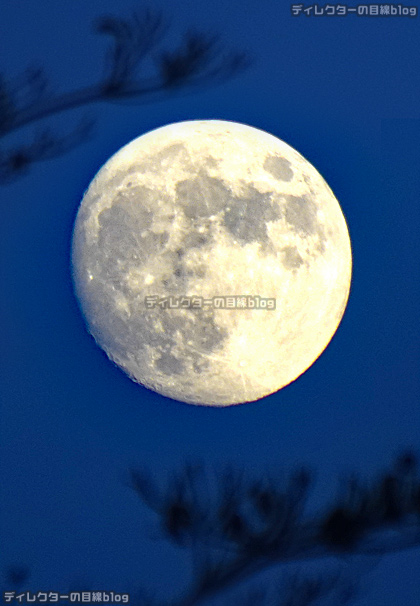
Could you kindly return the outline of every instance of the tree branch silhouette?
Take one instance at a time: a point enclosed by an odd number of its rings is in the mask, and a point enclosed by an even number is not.
[[[28,125],[68,110],[99,102],[122,102],[130,99],[140,103],[151,102],[167,96],[223,81],[237,74],[250,64],[250,59],[243,52],[225,52],[217,37],[198,32],[186,31],[179,47],[171,51],[157,50],[168,30],[168,26],[161,13],[148,9],[125,18],[108,15],[100,17],[95,24],[96,33],[107,35],[111,40],[106,57],[104,74],[100,81],[74,91],[54,95],[49,81],[42,68],[30,68],[15,81],[7,82],[4,76],[0,73],[0,138]],[[35,162],[45,160],[63,154],[87,138],[91,132],[94,121],[85,118],[69,134],[53,135],[51,129],[40,130],[29,145],[22,145],[0,152],[0,181],[6,182],[18,177]],[[146,59],[152,59],[154,75],[142,75],[141,70]]]
[[[294,472],[284,481],[268,476],[255,480],[231,469],[209,476],[203,466],[189,463],[169,480],[167,487],[162,489],[145,474],[136,469],[130,471],[127,484],[158,517],[163,536],[177,546],[188,549],[192,555],[193,575],[191,584],[181,596],[165,601],[159,600],[142,588],[135,597],[135,602],[142,606],[195,606],[219,596],[226,606],[318,606],[324,605],[345,606],[351,603],[359,593],[359,580],[350,570],[329,570],[310,575],[299,570],[285,573],[279,582],[255,586],[254,576],[273,567],[333,557],[348,564],[352,555],[381,556],[420,545],[420,480],[418,459],[411,450],[398,456],[392,465],[367,482],[355,476],[344,479],[340,497],[314,513],[307,513],[305,507],[313,483],[312,474],[303,467]],[[9,586],[19,589],[29,578],[29,568],[15,564],[6,570],[5,578]],[[241,595],[236,589],[242,581],[252,583]],[[225,592],[234,590],[234,595],[223,601]]]
[[[173,602],[174,606],[194,606],[275,565],[321,559],[333,556],[338,558],[353,555],[380,555],[420,546],[420,482],[417,458],[411,451],[399,456],[391,467],[366,484],[353,476],[344,482],[344,491],[339,500],[330,504],[321,512],[310,516],[305,513],[305,505],[312,482],[310,473],[303,468],[293,473],[283,487],[271,477],[255,482],[229,470],[212,480],[216,487],[212,499],[204,488],[205,477],[200,466],[187,465],[182,474],[176,475],[165,490],[161,490],[145,475],[134,468],[130,473],[130,484],[145,504],[158,515],[164,537],[178,546],[191,549],[194,566],[194,576],[192,586],[180,600]]]

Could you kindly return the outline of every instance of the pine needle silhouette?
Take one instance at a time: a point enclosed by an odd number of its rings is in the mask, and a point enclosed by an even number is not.
[[[211,497],[205,487],[206,475],[200,466],[187,465],[184,471],[171,480],[166,490],[160,490],[145,474],[134,469],[130,471],[130,485],[145,504],[157,514],[163,536],[176,545],[190,549],[194,568],[194,577],[190,589],[177,601],[171,602],[171,606],[194,606],[216,596],[261,572],[276,565],[335,557],[339,559],[357,555],[378,556],[420,545],[420,481],[417,457],[410,451],[397,457],[391,468],[380,474],[370,482],[364,483],[355,477],[345,479],[343,492],[339,500],[329,504],[322,512],[310,515],[306,514],[306,504],[312,484],[312,474],[303,468],[291,474],[283,486],[272,477],[254,481],[230,470],[214,477],[210,483],[215,489]],[[341,602],[335,596],[334,604],[344,604],[353,599],[355,588],[337,577],[334,583],[327,582],[325,576],[314,580],[303,578],[294,586],[293,599],[284,592],[276,600],[271,593],[254,604],[273,604],[280,606],[305,606],[316,602],[323,595],[339,588]]]
[[[181,473],[173,475],[165,489],[161,489],[143,472],[133,468],[129,474],[128,485],[158,517],[163,537],[177,546],[188,549],[192,557],[193,577],[190,586],[180,597],[162,601],[143,588],[132,595],[130,602],[142,606],[194,606],[216,601],[223,606],[348,606],[359,596],[360,571],[356,576],[349,566],[351,556],[379,556],[420,546],[420,479],[418,458],[411,450],[397,456],[391,466],[367,483],[354,476],[345,479],[339,499],[327,504],[320,512],[307,514],[306,505],[313,482],[312,473],[302,468],[292,473],[286,481],[267,476],[256,481],[230,469],[210,476],[202,465],[187,464]],[[340,567],[310,574],[300,570],[283,573],[279,583],[259,585],[251,583],[258,573],[283,564],[295,564],[332,557],[346,562],[346,571]],[[4,577],[7,583],[5,591],[22,588],[31,574],[27,566],[13,565],[6,570]],[[242,582],[250,583],[243,592],[237,590]],[[370,571],[364,559],[363,571]]]
[[[149,8],[125,18],[108,15],[100,17],[95,24],[96,33],[108,36],[111,41],[106,58],[103,77],[98,82],[79,89],[61,94],[54,94],[50,82],[43,69],[31,67],[21,76],[10,82],[0,73],[0,139],[19,129],[64,111],[100,102],[122,102],[130,100],[140,103],[150,102],[224,81],[236,75],[251,63],[245,53],[225,51],[218,37],[201,32],[187,31],[179,47],[170,51],[160,49],[169,25],[160,13]],[[71,132],[59,136],[47,127],[40,129],[35,135],[31,143],[0,151],[0,182],[6,183],[24,174],[32,164],[62,155],[88,138],[92,131],[93,120],[85,117]],[[148,61],[153,63],[153,74],[149,75],[145,65]]]

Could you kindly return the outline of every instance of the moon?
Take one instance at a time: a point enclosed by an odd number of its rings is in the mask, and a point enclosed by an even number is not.
[[[89,331],[108,357],[134,381],[168,398],[196,405],[223,406],[256,401],[283,388],[303,374],[324,351],[338,327],[349,299],[352,265],[351,245],[346,222],[337,199],[318,171],[292,147],[267,132],[240,123],[217,120],[191,120],[167,125],[142,135],[124,146],[102,166],[82,198],[75,222],[72,241],[72,270],[75,292]]]

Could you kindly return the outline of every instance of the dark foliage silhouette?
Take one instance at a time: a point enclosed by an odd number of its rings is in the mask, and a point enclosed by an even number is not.
[[[54,94],[48,78],[42,68],[30,68],[21,76],[8,82],[0,73],[0,139],[21,128],[69,109],[76,108],[99,102],[120,102],[133,100],[137,103],[151,102],[179,93],[222,82],[243,70],[250,62],[244,52],[226,52],[216,36],[200,32],[187,31],[178,48],[171,50],[160,50],[160,46],[168,29],[168,24],[160,13],[149,8],[125,18],[107,15],[99,18],[95,24],[95,32],[109,36],[111,41],[106,58],[103,76],[99,82],[62,94]],[[51,128],[45,127],[36,132],[31,143],[0,150],[0,182],[6,183],[24,174],[32,164],[58,156],[78,145],[92,133],[93,119],[83,118],[78,125],[66,134],[56,135]],[[146,64],[151,61],[153,65],[152,74]]]
[[[201,465],[187,464],[181,472],[170,477],[166,488],[160,488],[142,471],[131,469],[127,484],[158,517],[163,538],[190,551],[193,567],[193,576],[190,586],[181,597],[162,602],[143,589],[132,595],[131,603],[141,606],[193,606],[217,599],[217,604],[233,606],[347,606],[359,595],[360,570],[356,576],[349,565],[351,557],[360,555],[377,557],[393,552],[420,546],[420,478],[417,457],[410,451],[398,456],[391,467],[378,474],[368,483],[355,476],[345,479],[340,498],[326,504],[323,510],[309,513],[306,506],[313,483],[313,474],[303,468],[294,472],[285,480],[268,476],[255,480],[231,469],[211,474]],[[332,557],[339,563],[344,558],[346,566],[310,574],[298,569],[284,573],[277,584],[259,586],[251,582],[258,574],[276,566],[300,564]],[[6,590],[23,588],[31,574],[27,566],[13,565],[5,571]],[[240,591],[240,583],[248,584],[244,591]],[[363,569],[368,572],[369,567],[364,560]]]
[[[135,469],[130,471],[130,485],[145,504],[157,514],[163,536],[178,546],[190,549],[195,571],[191,586],[185,595],[170,604],[174,606],[193,606],[218,595],[274,565],[333,557],[339,558],[355,555],[382,555],[420,545],[420,480],[417,458],[411,451],[398,456],[392,467],[367,483],[355,477],[347,478],[341,499],[328,504],[323,511],[310,515],[306,513],[306,504],[312,484],[312,474],[304,468],[292,473],[286,482],[281,483],[273,477],[255,481],[231,470],[211,477],[198,465],[187,465],[181,474],[174,476],[166,489],[160,489],[144,474]],[[335,591],[334,604],[347,604],[354,598],[356,588],[353,582],[340,576],[328,574],[315,579],[300,577],[287,580],[294,586],[289,598],[284,586],[277,598],[265,590],[256,590],[260,597],[253,604],[273,604],[280,606],[302,606],[314,603]],[[245,603],[243,596],[237,603]]]
[[[19,588],[28,580],[30,576],[30,571],[28,566],[15,564],[9,566],[6,570],[4,575],[6,583],[14,588]]]

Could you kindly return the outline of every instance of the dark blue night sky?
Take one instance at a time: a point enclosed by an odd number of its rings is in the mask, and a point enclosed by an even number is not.
[[[93,137],[63,156],[36,165],[20,179],[2,187],[1,256],[1,477],[1,571],[12,562],[29,564],[33,573],[27,589],[61,590],[83,578],[92,586],[128,592],[140,584],[166,597],[189,582],[188,554],[165,543],[153,516],[126,485],[126,470],[136,464],[162,480],[189,460],[199,460],[216,469],[230,463],[255,475],[272,470],[289,471],[304,463],[316,471],[320,498],[334,496],[339,475],[354,471],[367,477],[384,468],[401,449],[420,446],[420,366],[418,321],[420,314],[420,112],[420,49],[419,18],[291,17],[290,5],[279,0],[163,0],[157,5],[170,20],[168,47],[190,27],[219,34],[226,47],[249,52],[253,65],[234,80],[154,103],[99,104],[66,112],[48,121],[57,131],[68,132],[84,113],[97,119]],[[221,409],[185,405],[163,397],[134,384],[110,362],[88,334],[73,294],[69,258],[72,227],[81,197],[96,172],[112,154],[140,134],[169,123],[194,119],[234,120],[265,130],[292,145],[320,171],[340,202],[352,239],[354,270],[350,299],[342,323],[326,351],[305,374],[285,389],[258,402]],[[124,16],[138,5],[128,0],[4,1],[0,21],[0,66],[8,79],[34,64],[43,65],[57,93],[83,86],[102,76],[106,41],[92,32],[92,22],[104,12]],[[420,593],[419,548],[379,559],[366,577],[357,606],[417,606]],[[4,147],[30,139],[36,125],[10,136]]]

